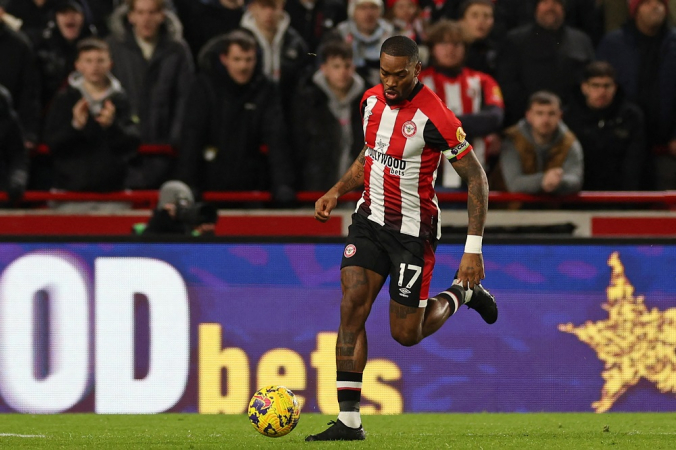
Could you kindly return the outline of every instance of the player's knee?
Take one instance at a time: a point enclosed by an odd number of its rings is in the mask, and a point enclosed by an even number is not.
[[[392,336],[400,345],[408,347],[413,346],[419,343],[422,339],[422,335],[419,330],[394,329],[390,331]]]

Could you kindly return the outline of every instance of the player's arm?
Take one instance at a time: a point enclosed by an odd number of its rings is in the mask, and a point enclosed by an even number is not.
[[[481,246],[488,206],[488,181],[484,170],[473,151],[469,151],[463,158],[452,161],[453,166],[468,188],[468,200],[467,204],[468,214],[468,224],[467,241],[458,272],[458,278],[464,288],[471,288],[485,277]]]
[[[338,198],[344,194],[351,191],[356,188],[362,186],[364,181],[364,175],[365,153],[368,146],[364,146],[359,155],[339,181],[320,198],[315,202],[315,213],[314,218],[324,223],[330,218],[330,214],[337,204]]]

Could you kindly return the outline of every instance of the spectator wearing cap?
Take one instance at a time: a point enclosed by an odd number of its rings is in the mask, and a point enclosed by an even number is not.
[[[497,80],[504,94],[506,106],[506,125],[512,124],[524,115],[528,97],[536,91],[545,90],[555,93],[565,105],[570,95],[577,90],[582,77],[582,71],[586,65],[594,59],[594,49],[590,38],[584,33],[565,24],[564,0],[538,0],[535,11],[535,22],[513,30],[507,35],[498,56],[497,67]]]
[[[629,100],[637,103],[645,115],[646,139],[654,159],[652,166],[654,172],[645,178],[654,182],[646,187],[653,189],[676,189],[676,81],[676,29],[668,25],[666,18],[668,5],[666,0],[631,0],[629,4],[631,19],[620,29],[607,34],[599,45],[597,58],[608,62],[617,70],[617,82],[623,89]]]
[[[594,61],[588,65],[584,72],[584,80],[581,84],[579,94],[573,97],[563,116],[565,122],[579,140],[584,150],[584,180],[583,189],[591,191],[631,191],[640,189],[646,155],[646,150],[643,113],[637,106],[627,100],[615,80],[615,71],[611,65],[602,61]]]
[[[132,116],[139,126],[143,143],[178,145],[184,108],[194,71],[193,59],[189,49],[182,37],[182,28],[177,16],[166,8],[165,0],[129,0],[116,10],[110,20],[111,34],[108,39],[114,64],[112,70],[127,94],[131,104]],[[130,169],[127,187],[134,189],[156,189],[171,176],[173,160],[162,155],[138,155]]]
[[[310,52],[316,53],[324,36],[338,24],[347,19],[347,11],[343,0],[286,0],[285,9],[289,14],[291,27],[295,29],[307,43]]]
[[[367,88],[377,85],[380,81],[380,49],[383,42],[388,38],[394,35],[394,28],[388,21],[383,18],[384,12],[384,5],[382,0],[350,0],[348,4],[348,19],[337,26],[337,36],[352,46],[353,50],[353,56],[357,73],[365,80]]]
[[[605,32],[613,31],[622,27],[630,17],[629,10],[629,5],[630,1],[600,0],[601,5],[600,6],[603,18],[604,28]],[[668,0],[668,22],[673,25],[676,24],[676,0]]]
[[[461,5],[459,22],[462,28],[466,44],[465,66],[478,71],[494,75],[496,66],[497,50],[497,46],[491,36],[494,23],[494,2],[491,0],[466,0]]]
[[[41,102],[43,113],[48,107],[50,102],[58,90],[67,84],[67,77],[74,69],[74,64],[77,54],[76,44],[82,39],[94,35],[96,30],[87,26],[83,9],[81,3],[77,0],[59,0],[54,9],[54,20],[50,21],[37,42],[35,48],[39,71],[41,78]]]
[[[499,144],[493,145],[501,128],[504,112],[504,104],[500,88],[495,80],[488,74],[468,68],[464,65],[466,48],[461,26],[456,22],[442,19],[430,27],[428,40],[431,56],[431,65],[420,73],[419,78],[426,86],[433,90],[462,123],[468,140],[472,145],[478,159],[488,172],[489,158],[497,155]],[[450,188],[459,188],[461,184],[460,178],[447,160],[442,163],[440,176],[437,183],[439,187]]]
[[[283,107],[286,115],[290,113],[290,105],[299,79],[305,72],[309,63],[308,48],[307,44],[296,30],[291,27],[289,14],[284,10],[285,0],[252,0],[241,20],[241,26],[254,34],[261,52],[262,72],[279,85],[281,91]]]

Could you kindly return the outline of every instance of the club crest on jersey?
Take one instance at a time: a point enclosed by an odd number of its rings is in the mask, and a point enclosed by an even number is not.
[[[414,136],[417,132],[417,128],[416,124],[412,121],[407,121],[403,124],[402,129],[402,133],[406,138],[410,138]]]
[[[344,256],[347,258],[349,258],[355,255],[356,253],[356,249],[355,245],[351,244],[349,244],[345,247],[344,252]]]
[[[458,127],[456,131],[456,137],[457,141],[461,142],[465,140],[466,136],[466,134],[463,129],[462,127]]]

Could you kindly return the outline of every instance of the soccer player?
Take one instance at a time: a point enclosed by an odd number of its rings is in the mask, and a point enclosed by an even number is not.
[[[357,159],[343,176],[315,205],[315,218],[322,222],[327,221],[340,196],[363,184],[364,192],[357,205],[349,231],[341,265],[341,284],[343,293],[339,328],[336,347],[337,387],[340,412],[336,421],[324,432],[306,437],[306,441],[349,440],[365,440],[359,409],[363,373],[367,358],[366,320],[377,295],[390,275],[390,325],[392,337],[403,346],[412,346],[433,333],[464,304],[476,310],[489,325],[497,320],[498,312],[494,297],[479,284],[483,278],[482,238],[487,210],[488,186],[485,173],[465,135],[457,118],[431,90],[417,80],[422,68],[416,43],[408,37],[394,36],[384,41],[380,53],[380,84],[366,91],[361,104],[366,143]],[[427,297],[435,259],[434,252],[440,235],[439,208],[433,186],[441,156],[448,158],[468,186],[468,237],[458,271],[451,287],[431,299]]]

